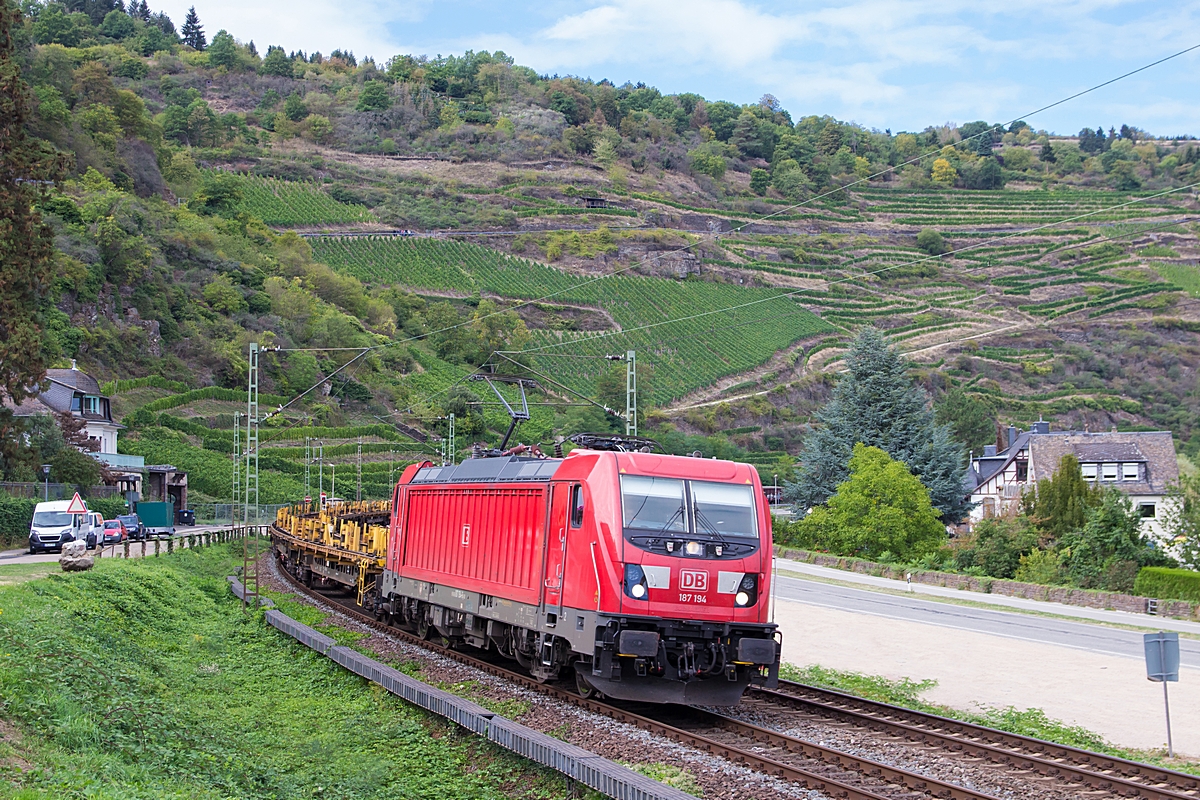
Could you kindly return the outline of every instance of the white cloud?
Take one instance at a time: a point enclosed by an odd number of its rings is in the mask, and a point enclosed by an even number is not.
[[[285,6],[276,0],[249,5],[228,0],[208,0],[199,10],[209,35],[224,27],[243,40],[326,52],[339,47],[382,60],[395,53],[455,53],[470,49],[501,49],[538,71],[640,80],[670,91],[696,91],[707,96],[745,102],[771,91],[795,114],[824,113],[892,129],[922,127],[936,120],[1007,119],[1183,47],[1200,27],[1200,0],[1159,7],[1133,0],[1010,0],[1000,5],[965,4],[960,0],[705,0],[594,0],[581,4],[505,6],[502,13],[491,13],[485,1],[434,6],[431,0],[366,0],[348,8],[344,0],[295,0]],[[1200,57],[1190,57],[1149,72],[1148,88],[1134,93],[1126,81],[1045,116],[1048,128],[1057,120],[1070,129],[1076,117],[1097,120],[1118,112],[1146,127],[1197,131],[1197,111],[1185,101],[1195,94],[1194,74]],[[179,24],[191,0],[174,0],[166,9]],[[1138,101],[1145,102],[1144,117],[1137,113]]]
[[[384,25],[389,22],[419,22],[428,7],[428,0],[409,0],[385,3],[381,0],[359,0],[351,5],[333,0],[291,0],[287,2],[239,2],[235,0],[206,0],[197,10],[209,40],[219,29],[226,29],[242,42],[254,40],[260,52],[265,52],[268,45],[279,45],[288,50],[320,51],[327,54],[334,49],[348,49],[360,56],[371,55],[381,61],[396,53],[396,45]],[[192,0],[172,0],[162,6],[178,27],[182,24]],[[152,3],[152,11],[160,8]]]

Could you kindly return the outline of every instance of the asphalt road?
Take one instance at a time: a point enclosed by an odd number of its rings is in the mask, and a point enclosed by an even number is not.
[[[780,599],[877,616],[983,633],[1025,641],[1057,645],[1091,652],[1140,659],[1144,658],[1143,633],[1084,622],[1076,622],[1015,612],[997,611],[843,586],[779,575],[774,594]],[[1180,637],[1181,666],[1200,669],[1200,640]],[[1147,618],[1143,624],[1147,628],[1154,628],[1154,618]],[[963,600],[978,599],[967,595]]]
[[[53,562],[57,562],[60,556],[58,552],[41,553],[30,555],[27,548],[21,548],[0,552],[0,566],[8,564],[23,564]],[[209,531],[227,529],[229,525],[198,525],[185,527],[181,526],[176,529],[176,539]],[[123,553],[123,544],[110,544],[105,546],[103,557]],[[140,557],[141,549],[141,541],[130,541],[130,557]],[[152,555],[154,551],[154,544],[152,539],[146,543],[147,554]],[[166,551],[166,537],[159,539],[161,553]],[[90,555],[95,555],[95,551],[88,551]]]

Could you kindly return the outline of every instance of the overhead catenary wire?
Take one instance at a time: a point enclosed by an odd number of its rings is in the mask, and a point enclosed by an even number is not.
[[[1023,231],[1010,233],[940,254],[928,256],[827,282],[827,286],[857,282],[863,278],[876,276],[894,270],[981,248],[1017,236],[1025,235],[1120,208],[1200,186],[1197,182],[1119,204],[1088,212]],[[540,351],[613,337],[734,311],[779,299],[792,297],[816,290],[806,287],[801,288],[734,305],[615,331],[604,331],[582,339],[565,340],[516,351],[502,351],[502,354],[520,355],[536,354]]]
[[[720,231],[700,235],[699,240],[670,251],[661,252],[604,275],[586,280],[576,285],[545,294],[538,298],[523,301],[510,308],[496,311],[478,318],[483,319],[550,299],[560,294],[580,288],[675,254],[693,249],[707,236],[719,238]],[[294,404],[333,377],[371,352],[419,340],[465,326],[476,320],[469,320],[432,331],[366,348],[332,373],[265,416],[269,418]],[[734,227],[729,233],[741,231],[750,224],[757,224],[889,173],[934,155],[930,152],[921,154],[901,163],[783,208],[758,218],[753,222]],[[1199,43],[1154,61],[1012,119],[1007,125],[1013,124],[1139,73],[1172,60],[1200,48]],[[995,128],[990,127],[962,141],[968,141],[986,135],[991,136]],[[622,331],[627,332],[652,328],[665,322]],[[744,305],[752,305],[765,300]],[[533,352],[527,350],[514,352]]]

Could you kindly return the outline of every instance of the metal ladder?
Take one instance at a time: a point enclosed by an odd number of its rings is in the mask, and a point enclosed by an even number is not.
[[[243,587],[243,609],[248,607],[252,609],[257,608],[260,591],[258,567],[258,562],[260,554],[259,538],[256,527],[247,526],[244,530],[242,579]]]

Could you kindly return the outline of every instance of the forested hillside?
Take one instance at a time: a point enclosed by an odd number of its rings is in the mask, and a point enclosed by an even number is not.
[[[1050,419],[1060,426],[1171,429],[1185,453],[1200,455],[1199,141],[1157,137],[1129,120],[1088,120],[1077,136],[1038,130],[1036,120],[935,125],[913,133],[870,130],[804,109],[788,112],[770,94],[751,104],[538,73],[499,52],[361,61],[332,42],[329,54],[293,52],[286,42],[245,42],[194,14],[175,22],[140,1],[77,0],[64,4],[24,0],[4,39],[6,153],[18,154],[4,190],[46,252],[0,264],[0,288],[26,286],[0,303],[9,326],[0,364],[10,396],[47,367],[73,360],[108,385],[123,423],[122,450],[188,469],[197,499],[229,497],[233,414],[242,411],[249,343],[282,348],[264,353],[262,389],[278,412],[265,430],[263,500],[294,500],[303,488],[304,439],[321,438],[330,464],[355,462],[362,441],[366,492],[381,495],[397,463],[436,454],[449,412],[456,414],[458,446],[498,441],[508,419],[488,386],[467,380],[483,363],[539,381],[520,440],[547,444],[557,435],[624,425],[601,407],[625,408],[625,367],[604,357],[637,351],[644,429],[674,450],[734,456],[756,463],[767,480],[789,478],[810,416],[828,397],[846,345],[862,325],[876,325],[915,362],[918,377],[967,449],[994,440],[994,424]],[[0,479],[32,481],[43,454],[22,442],[6,419]]]

